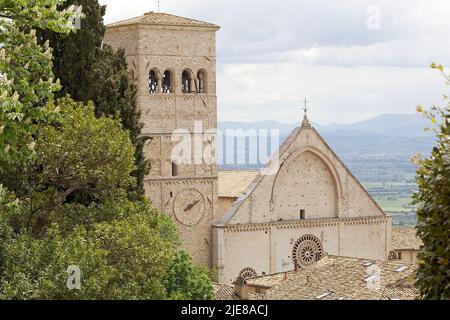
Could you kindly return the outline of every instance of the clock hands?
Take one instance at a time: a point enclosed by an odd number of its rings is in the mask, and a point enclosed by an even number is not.
[[[191,210],[201,201],[199,200],[198,200],[193,203],[187,206],[184,210],[184,212],[186,212]]]

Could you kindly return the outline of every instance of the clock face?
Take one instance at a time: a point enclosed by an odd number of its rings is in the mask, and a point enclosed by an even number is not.
[[[174,203],[174,213],[177,220],[184,225],[191,226],[198,225],[201,221],[205,213],[205,201],[203,196],[199,191],[192,189],[181,191],[176,197]]]

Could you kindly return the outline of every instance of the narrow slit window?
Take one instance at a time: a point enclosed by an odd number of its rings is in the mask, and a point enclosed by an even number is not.
[[[172,175],[173,177],[177,177],[178,175],[178,165],[174,162],[172,162]]]
[[[301,211],[300,209],[300,220],[305,220],[306,218],[306,210],[302,209]]]
[[[173,79],[172,72],[168,70],[164,72],[164,73],[162,81],[162,92],[165,93],[172,93],[173,91]]]

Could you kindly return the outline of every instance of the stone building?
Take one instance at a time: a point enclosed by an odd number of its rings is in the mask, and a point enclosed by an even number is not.
[[[223,217],[225,214],[233,205],[256,177],[258,175],[258,171],[230,170],[220,170],[218,176],[219,184],[218,188],[219,193],[218,212],[219,217]]]
[[[124,48],[130,69],[130,76],[138,86],[137,101],[144,125],[143,133],[151,138],[146,148],[146,153],[151,165],[151,171],[145,182],[146,193],[156,208],[173,217],[181,232],[184,247],[190,252],[196,262],[217,268],[219,283],[230,284],[240,275],[246,278],[283,272],[311,265],[327,254],[379,260],[386,260],[392,250],[391,239],[391,221],[308,121],[307,117],[280,148],[278,157],[266,166],[270,174],[249,174],[244,177],[238,173],[230,181],[236,186],[223,191],[219,200],[217,165],[203,159],[192,161],[174,161],[173,153],[181,139],[194,141],[192,149],[198,144],[205,150],[215,147],[215,130],[217,126],[216,67],[216,33],[220,27],[209,23],[162,13],[149,12],[142,16],[108,25],[104,41],[116,48]]]
[[[389,260],[396,261],[400,261],[413,264],[417,263],[417,256],[423,244],[422,240],[417,236],[417,230],[413,227],[394,227],[392,233],[392,250],[389,256]]]
[[[296,260],[299,267],[309,266],[327,254],[381,260],[387,260],[391,247],[392,222],[322,138],[305,117],[302,125],[291,134],[281,147],[276,159],[267,165],[267,171],[275,174],[257,176],[222,219],[213,226],[213,263],[217,267],[219,281],[223,283],[232,283],[238,275],[246,277],[284,272],[294,269]]]
[[[213,143],[217,124],[216,67],[216,33],[220,28],[213,24],[162,13],[149,12],[142,16],[108,25],[106,31],[104,42],[116,48],[124,48],[130,70],[130,76],[138,86],[137,104],[142,116],[144,126],[143,133],[151,138],[145,150],[151,166],[151,171],[145,182],[146,193],[152,201],[154,206],[163,212],[169,214],[177,221],[182,237],[184,246],[191,254],[196,262],[211,266],[211,225],[216,219],[218,191],[216,165],[194,160],[176,164],[173,160],[172,152],[181,139],[199,142],[206,149]],[[177,134],[178,140],[174,141],[173,134],[176,129],[181,130]]]

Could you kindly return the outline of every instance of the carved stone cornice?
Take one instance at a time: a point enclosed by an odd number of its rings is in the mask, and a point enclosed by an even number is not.
[[[359,225],[370,225],[383,224],[389,222],[389,217],[364,217],[348,218],[326,219],[296,220],[272,222],[251,224],[217,225],[212,227],[223,229],[226,232],[243,232],[264,231],[268,231],[272,229],[282,230],[285,229],[298,229],[309,228],[332,227],[336,227],[342,224],[346,226]]]
[[[156,186],[165,185],[167,186],[172,185],[170,186],[177,185],[208,185],[218,180],[218,176],[212,176],[210,177],[195,177],[189,178],[191,177],[185,178],[163,178],[165,177],[157,178],[146,178],[145,181],[146,184],[152,186]]]

